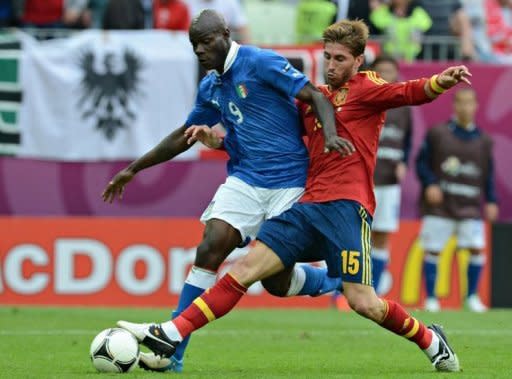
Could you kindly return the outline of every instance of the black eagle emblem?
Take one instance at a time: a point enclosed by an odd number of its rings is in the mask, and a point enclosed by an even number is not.
[[[136,119],[136,115],[130,107],[131,102],[142,95],[140,88],[140,77],[144,62],[132,51],[126,48],[120,60],[124,67],[120,70],[116,70],[116,55],[112,53],[105,53],[102,63],[105,70],[97,72],[95,68],[95,54],[91,51],[84,51],[77,62],[84,73],[80,84],[81,92],[78,105],[81,110],[82,120],[91,117],[96,117],[96,128],[104,133],[105,137],[109,140],[113,140],[118,130],[128,127]]]

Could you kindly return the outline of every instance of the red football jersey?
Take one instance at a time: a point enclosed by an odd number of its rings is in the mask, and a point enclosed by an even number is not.
[[[324,153],[324,137],[321,125],[310,106],[300,102],[299,107],[308,138],[308,146],[310,162],[305,192],[300,202],[324,202],[345,199],[358,201],[372,216],[376,207],[373,182],[379,137],[385,118],[385,111],[391,108],[425,103],[432,100],[425,94],[424,87],[426,79],[395,83],[387,83],[372,71],[365,71],[357,74],[340,88],[331,92],[327,86],[319,86],[320,90],[329,98],[335,108],[337,135],[351,141],[356,150],[351,156],[343,158],[336,152]]]

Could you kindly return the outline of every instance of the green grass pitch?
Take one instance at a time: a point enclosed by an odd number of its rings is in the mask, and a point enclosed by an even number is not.
[[[483,314],[449,311],[436,314],[416,312],[415,316],[428,323],[435,321],[443,325],[451,343],[458,354],[464,371],[456,374],[442,374],[434,372],[427,359],[415,345],[381,329],[353,313],[342,313],[332,310],[290,310],[238,310],[197,332],[190,344],[183,378],[407,378],[444,378],[448,375],[458,378],[512,378],[512,311],[493,311]],[[105,378],[120,375],[97,373],[89,360],[88,349],[94,335],[102,329],[114,326],[116,319],[139,321],[164,320],[170,312],[165,309],[20,308],[2,307],[0,311],[0,378]],[[166,374],[148,373],[138,369],[123,376],[137,378],[164,378]]]

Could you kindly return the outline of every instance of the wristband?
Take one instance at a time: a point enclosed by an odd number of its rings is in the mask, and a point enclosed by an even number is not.
[[[434,93],[439,94],[445,93],[446,89],[440,86],[437,80],[438,76],[439,75],[434,75],[430,78],[429,83],[430,88]]]

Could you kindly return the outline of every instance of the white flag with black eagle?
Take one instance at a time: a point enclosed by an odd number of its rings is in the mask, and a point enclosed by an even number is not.
[[[23,35],[23,51],[20,73],[24,93],[19,117],[21,137],[19,156],[70,161],[107,160],[133,159],[145,153],[174,129],[182,125],[193,105],[197,84],[197,64],[186,33],[172,33],[161,31],[106,31],[92,30],[79,33],[69,38],[38,42],[27,35]]]

